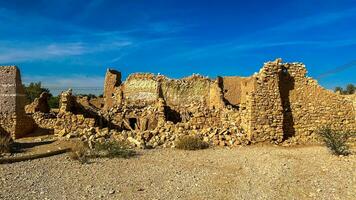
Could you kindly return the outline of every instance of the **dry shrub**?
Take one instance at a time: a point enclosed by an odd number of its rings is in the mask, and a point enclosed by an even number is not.
[[[175,145],[177,147],[175,148],[186,150],[194,150],[205,149],[209,147],[209,144],[203,141],[200,137],[194,136],[183,136],[179,138]]]
[[[92,149],[89,148],[87,144],[82,143],[78,143],[73,147],[71,152],[69,153],[69,157],[74,160],[77,160],[83,164],[88,163],[91,158],[128,158],[136,155],[135,151],[128,148],[129,147],[125,143],[116,141],[113,141],[109,140],[111,141],[97,142],[94,144]]]
[[[76,160],[83,164],[87,163],[89,162],[90,154],[90,150],[88,146],[86,144],[82,143],[77,143],[77,145],[73,147],[69,153],[69,157],[73,160]]]
[[[13,142],[12,138],[8,135],[2,134],[0,132],[0,153],[11,153],[12,151],[12,146]]]
[[[355,136],[355,133],[352,133],[347,131],[343,132],[334,130],[329,126],[320,127],[317,133],[322,137],[323,141],[332,154],[337,155],[348,155],[351,153],[348,145],[347,144],[348,139]]]

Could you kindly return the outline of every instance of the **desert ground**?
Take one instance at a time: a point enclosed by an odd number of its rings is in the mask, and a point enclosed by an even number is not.
[[[118,158],[113,159],[103,158],[90,160],[89,164],[82,164],[72,159],[66,154],[28,161],[0,165],[0,183],[1,187],[0,198],[4,200],[23,199],[71,199],[75,200],[82,199],[195,199],[350,199],[356,199],[356,156],[352,155],[344,157],[332,156],[324,146],[285,147],[268,145],[243,146],[230,149],[226,148],[212,148],[204,150],[192,151],[169,149],[139,150],[137,156],[128,159]]]

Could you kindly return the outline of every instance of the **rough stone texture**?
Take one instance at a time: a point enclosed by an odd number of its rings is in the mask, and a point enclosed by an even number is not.
[[[40,97],[35,99],[31,104],[25,106],[25,112],[29,114],[37,112],[48,113],[50,112],[50,108],[48,104],[48,102],[49,94],[47,92],[43,92],[40,96]]]
[[[250,77],[219,77],[215,79],[211,79],[198,75],[194,75],[181,79],[170,79],[164,76],[145,73],[130,75],[125,82],[121,83],[121,74],[113,70],[108,70],[105,80],[105,91],[104,99],[89,99],[85,97],[75,97],[70,90],[61,94],[59,111],[57,115],[52,113],[46,114],[37,112],[32,115],[39,127],[53,130],[59,137],[79,137],[90,143],[111,138],[128,142],[135,146],[142,148],[162,146],[167,147],[175,147],[175,142],[180,136],[191,135],[199,137],[212,145],[227,146],[262,142],[279,143],[310,143],[317,142],[315,132],[319,127],[325,124],[330,124],[339,129],[356,131],[355,102],[353,97],[340,95],[324,89],[318,85],[316,81],[306,76],[306,67],[300,63],[282,63],[281,58],[271,62],[266,62],[259,72]],[[92,102],[103,102],[96,106]]]
[[[104,87],[104,109],[108,109],[111,108],[114,104],[115,100],[113,99],[114,97],[115,91],[117,87],[121,84],[121,73],[115,70],[109,69],[108,69],[106,73]]]
[[[351,100],[327,90],[318,85],[316,81],[306,76],[306,69],[304,65],[300,63],[282,63],[279,58],[275,61],[266,63],[259,73],[253,76],[249,83],[245,86],[249,89],[245,94],[245,99],[241,101],[242,108],[245,109],[242,116],[243,126],[250,137],[250,140],[255,142],[268,141],[280,142],[291,137],[301,138],[312,137],[318,127],[329,124],[337,128],[356,131],[355,113],[355,109]],[[254,86],[248,86],[249,84]]]
[[[197,75],[181,79],[170,79],[161,75],[156,76],[152,74],[132,74],[122,85],[118,86],[121,97],[120,104],[116,103],[118,107],[124,105],[125,109],[114,109],[112,115],[116,115],[116,124],[123,124],[122,119],[130,120],[127,113],[136,113],[136,115],[131,115],[136,121],[158,119],[154,114],[147,114],[138,110],[146,109],[151,113],[157,112],[153,106],[158,99],[162,99],[165,106],[164,117],[162,118],[176,126],[181,126],[177,132],[196,130],[202,130],[208,127],[220,127],[225,125],[226,130],[233,127],[242,131],[244,140],[252,142],[267,142],[280,143],[292,137],[300,139],[306,138],[315,139],[314,131],[322,125],[329,123],[336,127],[342,127],[348,129],[355,130],[355,109],[352,101],[345,97],[326,90],[319,86],[313,79],[306,77],[306,71],[305,66],[299,63],[282,63],[281,58],[275,61],[266,63],[259,72],[250,77],[219,77],[213,80]],[[119,125],[124,130],[130,131],[127,126]],[[123,115],[118,113],[126,113]]]
[[[279,60],[274,62],[266,63],[257,75],[246,84],[246,87],[249,88],[253,87],[253,89],[248,92],[246,91],[245,95],[247,96],[245,102],[242,102],[246,105],[247,115],[245,116],[247,124],[247,130],[246,130],[249,135],[250,140],[254,142],[271,141],[281,142],[283,138],[283,113],[282,102],[278,84],[279,84],[279,71],[281,70],[279,64]]]
[[[33,121],[30,117],[26,115],[24,107],[25,107],[25,96],[24,91],[21,80],[20,72],[16,66],[0,66],[0,126],[8,132],[14,138],[22,137],[32,131],[34,127]]]
[[[281,92],[284,111],[284,118],[283,127],[286,137],[293,137],[291,136],[303,137],[308,136],[315,131],[315,127],[328,124],[332,124],[335,128],[346,129],[356,131],[356,120],[355,122],[356,111],[353,105],[353,102],[342,95],[339,95],[325,89],[318,85],[317,81],[312,79],[313,78],[306,77],[306,67],[301,63],[283,63],[281,66],[285,68],[289,75],[280,78]]]

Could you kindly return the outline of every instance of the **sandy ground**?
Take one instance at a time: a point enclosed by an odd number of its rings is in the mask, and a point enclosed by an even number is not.
[[[250,146],[231,149],[220,148],[195,151],[185,151],[173,149],[141,150],[138,156],[128,159],[95,159],[89,164],[82,164],[69,158],[66,154],[24,162],[0,165],[0,199],[90,199],[299,199],[356,199],[356,156],[340,157],[332,156],[323,146],[316,146],[292,148],[269,146]]]

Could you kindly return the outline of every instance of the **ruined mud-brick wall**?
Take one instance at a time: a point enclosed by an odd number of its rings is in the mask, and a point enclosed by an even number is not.
[[[242,86],[241,91],[245,96],[241,103],[242,125],[248,134],[250,141],[255,142],[271,141],[280,142],[283,140],[283,120],[282,103],[279,88],[279,73],[282,69],[279,65],[279,60],[273,62],[269,62],[265,64],[258,74],[254,75],[251,79]]]
[[[280,83],[281,97],[284,104],[284,125],[286,134],[288,137],[293,136],[301,137],[305,136],[309,136],[320,126],[329,124],[337,128],[350,129],[356,131],[356,125],[355,118],[356,112],[352,101],[344,96],[322,88],[314,79],[305,76],[307,72],[305,66],[301,63],[283,63],[282,66],[285,70],[285,74],[281,73]]]
[[[157,100],[159,97],[159,85],[157,76],[150,74],[146,73],[148,74],[134,74],[130,75],[122,86],[123,100],[126,104],[139,104],[143,105],[154,104]],[[116,95],[119,96],[121,95]]]
[[[248,83],[250,83],[251,77],[228,76],[226,76],[226,77],[222,77],[221,88],[222,88],[225,100],[229,102],[232,105],[238,105],[242,102],[240,101],[245,101],[246,93],[245,91],[245,94],[242,90],[247,87]],[[248,90],[252,91],[253,87],[249,89],[246,89],[248,93]]]
[[[116,89],[121,85],[121,73],[115,70],[109,69],[108,69],[106,73],[105,79],[104,90],[104,95],[103,93],[104,99],[104,103],[105,101],[104,107],[104,111],[113,107],[115,102],[114,95],[116,93]]]
[[[34,126],[33,121],[30,117],[26,115],[24,108],[26,102],[25,95],[21,80],[20,72],[16,66],[0,66],[0,126],[13,136],[13,138],[21,137],[31,132]]]
[[[213,82],[209,79],[198,75],[193,75],[193,76],[181,79],[170,79],[166,78],[162,79],[161,84],[161,94],[167,105],[173,107],[192,104],[193,103],[198,103],[201,105],[209,105],[210,86]]]
[[[201,105],[223,107],[223,99],[222,92],[218,85],[218,82],[209,79],[198,75],[193,75],[193,76],[181,79],[170,79],[161,75],[155,76],[154,74],[131,74],[124,83],[120,86],[120,90],[116,90],[115,100],[121,102],[118,98],[122,95],[122,101],[127,104],[141,104],[145,105],[154,104],[158,98],[162,98],[168,107],[179,109],[179,107],[197,103]],[[122,93],[121,95],[116,93]]]
[[[197,75],[181,79],[170,79],[164,76],[144,73],[130,75],[123,84],[116,88],[116,92],[113,96],[114,106],[110,108],[106,116],[108,121],[112,121],[114,126],[122,127],[127,129],[128,120],[135,120],[141,124],[148,124],[149,129],[159,125],[159,121],[165,120],[175,123],[191,121],[191,125],[197,127],[204,127],[222,123],[220,113],[210,112],[210,109],[222,109],[225,107],[222,90],[219,86],[219,80],[213,80]],[[162,100],[164,107],[163,113],[156,113],[157,108],[156,103]]]

